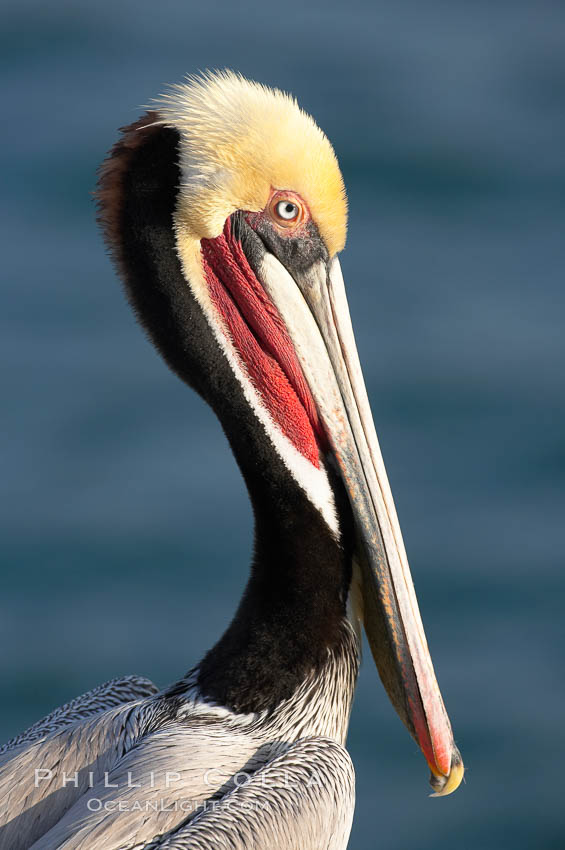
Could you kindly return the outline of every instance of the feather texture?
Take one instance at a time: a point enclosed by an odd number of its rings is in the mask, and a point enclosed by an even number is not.
[[[179,199],[179,218],[192,238],[213,238],[221,234],[227,216],[239,209],[258,211],[263,209],[273,188],[294,190],[305,200],[331,256],[343,249],[346,237],[347,205],[344,183],[332,145],[311,117],[300,108],[292,96],[251,81],[228,70],[188,78],[186,83],[174,86],[154,103],[163,123],[178,130],[181,137],[181,169],[183,174]]]
[[[213,824],[205,812],[220,811],[222,830],[227,829],[234,805],[236,814],[228,847],[309,847],[307,843],[300,844],[299,835],[322,835],[321,826],[332,823],[330,836],[348,834],[353,808],[352,768],[343,748],[359,661],[357,635],[345,624],[343,652],[329,656],[324,670],[312,675],[294,695],[271,712],[241,715],[203,700],[196,687],[197,671],[167,691],[109,707],[104,712],[60,724],[48,734],[46,727],[40,737],[24,737],[3,753],[0,765],[0,796],[5,803],[0,818],[0,850],[64,850],[134,850],[167,839],[164,847],[200,847]],[[134,690],[154,688],[147,680],[131,678],[102,686],[69,704],[73,713],[101,703],[102,691],[113,704],[121,684],[124,696]],[[246,823],[243,843],[238,844],[243,810],[256,800],[256,818]],[[274,782],[267,796],[275,814],[260,814],[267,781]],[[328,802],[341,797],[349,808],[335,812]],[[283,791],[279,780],[283,769],[289,774]],[[314,768],[320,772],[315,781],[305,782]],[[257,831],[252,844],[247,844],[249,831]],[[331,849],[346,846],[330,842]]]

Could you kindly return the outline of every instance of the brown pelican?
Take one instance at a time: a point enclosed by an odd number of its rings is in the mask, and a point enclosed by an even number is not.
[[[354,807],[354,773],[344,746],[360,657],[361,627],[365,628],[378,671],[394,707],[425,755],[436,795],[450,794],[462,780],[463,766],[435,678],[358,360],[338,258],[346,237],[346,196],[335,154],[325,135],[289,96],[226,72],[203,75],[171,89],[152,110],[125,130],[102,167],[98,195],[101,222],[132,307],[167,364],[211,405],[221,422],[246,482],[255,515],[255,548],[249,581],[232,623],[210,652],[179,681],[161,692],[149,681],[133,677],[111,681],[63,706],[7,744],[0,754],[0,848],[104,848],[108,850],[207,848],[303,850],[346,848]]]

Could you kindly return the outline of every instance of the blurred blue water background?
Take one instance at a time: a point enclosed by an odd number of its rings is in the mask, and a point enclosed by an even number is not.
[[[352,719],[349,747],[357,769],[358,801],[350,848],[496,850],[564,847],[564,532],[565,6],[556,2],[307,2],[97,2],[5,0],[2,27],[3,115],[2,269],[3,463],[0,733],[5,739],[72,696],[114,675],[137,672],[166,685],[194,663],[227,625],[245,581],[253,526],[245,490],[218,424],[205,406],[168,372],[134,323],[98,235],[91,196],[97,167],[116,135],[162,87],[199,68],[227,66],[294,92],[334,141],[348,187],[351,213],[348,245],[342,259],[359,348],[438,675],[468,769],[466,785],[450,799],[428,800],[426,763],[392,711],[367,652]]]

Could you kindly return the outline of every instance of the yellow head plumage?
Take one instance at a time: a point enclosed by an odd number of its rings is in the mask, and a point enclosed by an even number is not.
[[[173,87],[155,103],[163,123],[175,127],[181,135],[181,163],[182,179],[176,215],[177,227],[186,228],[191,236],[213,238],[221,233],[226,218],[237,209],[260,211],[265,207],[273,189],[296,191],[305,201],[331,256],[344,248],[347,223],[347,204],[345,190],[337,159],[329,141],[310,116],[301,109],[290,95],[247,80],[238,74],[223,70],[188,79],[186,83]]]

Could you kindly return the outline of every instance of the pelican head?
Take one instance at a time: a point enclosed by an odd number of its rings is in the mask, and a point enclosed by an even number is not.
[[[323,653],[337,638],[336,617],[365,629],[379,674],[392,704],[426,757],[435,794],[445,795],[458,788],[464,770],[432,666],[395,508],[374,426],[355,343],[338,256],[346,242],[347,200],[337,158],[326,136],[291,97],[228,72],[206,74],[170,89],[144,118],[127,128],[102,170],[99,199],[105,235],[125,281],[127,294],[145,328],[171,367],[209,402],[219,416],[246,480],[256,515],[256,558],[270,545],[271,572],[251,577],[277,629],[288,628],[289,669],[271,685],[283,691],[304,655],[319,644]],[[235,660],[235,642],[254,641],[269,648],[251,590],[247,591],[228,636],[201,666],[202,688],[211,678],[211,664],[217,669],[214,697],[246,710],[255,707],[254,700],[237,696],[227,671],[237,669],[249,692],[269,680],[269,669]],[[297,555],[288,555],[283,575],[278,552],[297,553],[300,533],[308,551],[297,569]],[[302,507],[293,511],[290,489]],[[313,526],[320,530],[317,538],[307,539]]]

